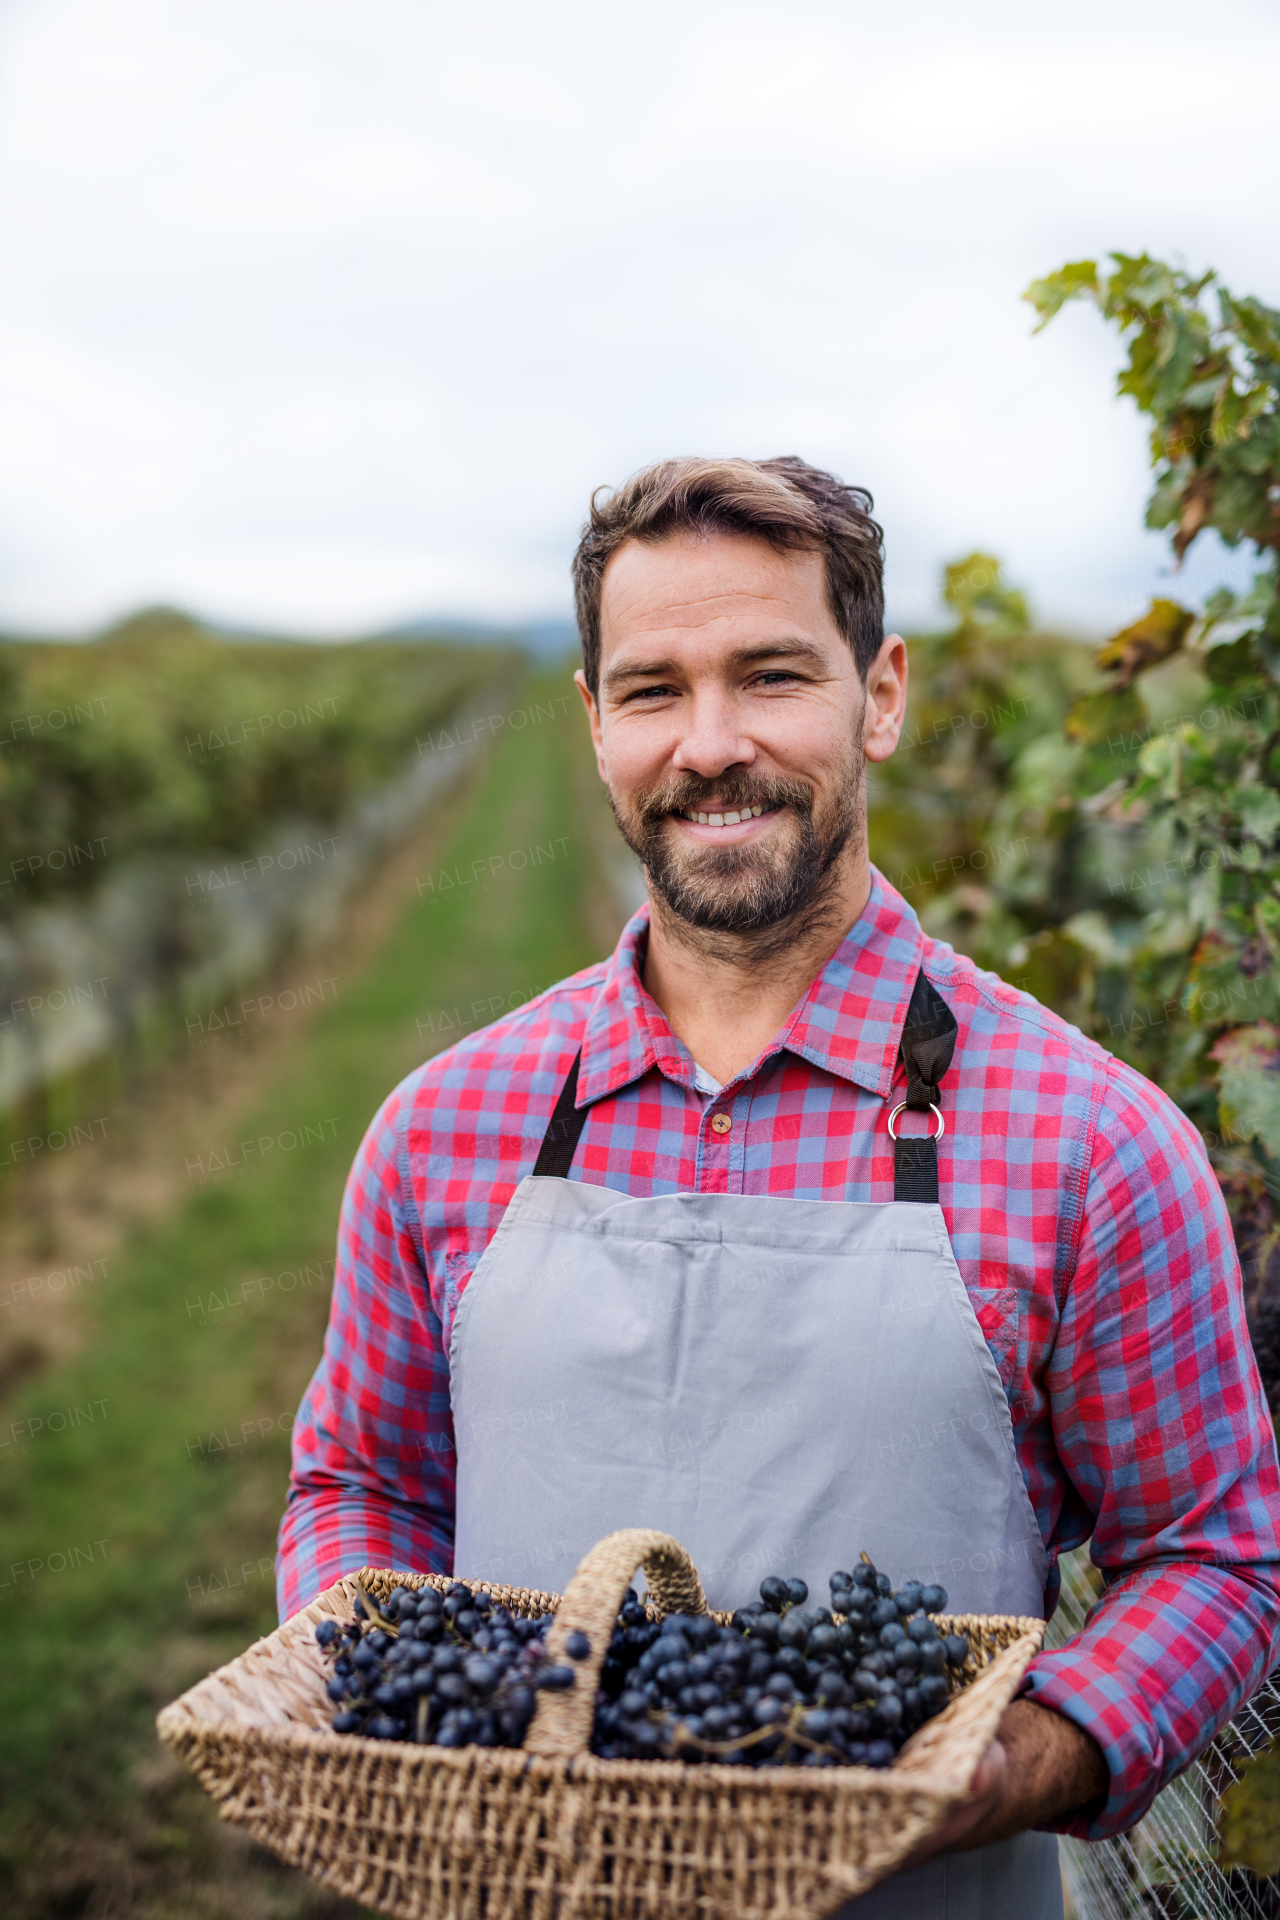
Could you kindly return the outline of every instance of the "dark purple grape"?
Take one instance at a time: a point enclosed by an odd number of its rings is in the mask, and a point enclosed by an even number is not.
[[[483,1696],[492,1692],[500,1677],[500,1669],[496,1664],[480,1655],[474,1654],[466,1659],[464,1667],[465,1680],[474,1692]]]
[[[947,1703],[950,1696],[948,1683],[943,1675],[931,1672],[923,1675],[916,1686],[921,1701],[927,1710],[936,1711]]]
[[[572,1667],[561,1665],[553,1665],[542,1669],[535,1683],[539,1688],[558,1691],[570,1689],[575,1686],[577,1677]]]

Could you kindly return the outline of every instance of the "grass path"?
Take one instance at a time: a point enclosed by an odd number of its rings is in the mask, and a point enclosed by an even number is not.
[[[156,1745],[151,1721],[160,1704],[275,1624],[272,1554],[288,1466],[287,1425],[321,1349],[337,1211],[348,1163],[379,1101],[420,1059],[492,1017],[491,1005],[526,996],[600,955],[610,919],[584,814],[581,719],[559,709],[498,747],[458,818],[452,843],[437,845],[394,930],[364,972],[311,1026],[255,1110],[200,1148],[182,1209],[126,1246],[90,1304],[91,1336],[78,1356],[26,1382],[0,1415],[0,1440],[18,1432],[0,1456],[0,1634],[0,1802],[0,1910],[26,1920],[189,1920],[275,1920],[354,1913],[219,1824],[203,1796]]]

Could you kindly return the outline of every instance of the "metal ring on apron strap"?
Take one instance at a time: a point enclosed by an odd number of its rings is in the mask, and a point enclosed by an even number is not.
[[[888,1130],[891,1139],[896,1143],[899,1137],[894,1124],[898,1115],[908,1109],[908,1102],[902,1101],[891,1112],[888,1119]],[[938,1125],[937,1133],[930,1137],[935,1143],[941,1139],[945,1131],[945,1119],[939,1107],[931,1102],[930,1111],[937,1117]]]

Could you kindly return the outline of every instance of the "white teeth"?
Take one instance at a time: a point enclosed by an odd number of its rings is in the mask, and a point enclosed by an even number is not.
[[[736,811],[731,810],[723,813],[712,813],[687,811],[684,817],[699,824],[707,824],[717,827],[736,824],[749,819],[760,817],[765,809],[758,805]]]

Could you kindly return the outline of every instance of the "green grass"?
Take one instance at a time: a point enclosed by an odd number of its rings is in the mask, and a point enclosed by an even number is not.
[[[0,1507],[5,1545],[0,1573],[0,1803],[0,1910],[17,1915],[312,1915],[352,1911],[221,1835],[197,1791],[158,1760],[152,1718],[160,1704],[276,1624],[270,1562],[289,1463],[281,1416],[291,1414],[321,1350],[328,1287],[318,1282],[256,1294],[235,1314],[209,1312],[210,1299],[257,1277],[320,1268],[331,1258],[343,1178],[367,1122],[396,1081],[451,1037],[440,1016],[470,1020],[473,1001],[532,991],[600,956],[589,930],[599,882],[581,815],[582,724],[573,714],[506,739],[458,810],[452,842],[435,847],[420,876],[481,873],[475,884],[410,899],[394,932],[360,978],[326,1009],[233,1140],[210,1139],[209,1154],[311,1124],[312,1140],[194,1189],[178,1216],[130,1245],[93,1292],[90,1335],[74,1362],[32,1378],[4,1409],[3,1423],[98,1403],[98,1418],[0,1455]],[[211,1464],[210,1435],[241,1438],[247,1421],[254,1440]],[[509,855],[537,844],[543,857],[515,871]],[[79,1549],[79,1563],[58,1571],[55,1556]]]

